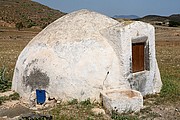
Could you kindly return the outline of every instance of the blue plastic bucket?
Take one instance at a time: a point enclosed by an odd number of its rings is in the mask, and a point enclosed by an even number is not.
[[[41,105],[45,102],[46,98],[46,91],[44,90],[36,90],[36,94],[37,104],[41,104]]]

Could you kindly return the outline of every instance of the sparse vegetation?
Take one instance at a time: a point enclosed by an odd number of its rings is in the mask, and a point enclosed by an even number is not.
[[[167,102],[171,102],[171,103],[180,101],[180,91],[179,87],[180,89],[180,83],[179,85],[180,78],[176,78],[176,77],[172,75],[162,74],[163,84],[163,85],[160,95],[157,100],[158,100],[158,103]],[[177,99],[174,99],[175,98]]]
[[[1,106],[3,102],[11,100],[19,100],[20,97],[18,93],[16,93],[16,92],[8,96],[1,96],[0,99],[0,104]]]
[[[161,28],[161,27],[155,30],[159,33],[156,35],[156,39],[158,40],[156,43],[156,50],[158,63],[161,75],[161,77],[163,84],[160,95],[157,97],[156,102],[156,103],[163,104],[167,103],[176,104],[179,100],[180,102],[180,55],[180,40],[177,34],[180,34],[180,29],[178,28],[172,28],[174,29],[166,28]]]
[[[3,96],[1,97],[0,98],[0,105],[3,105],[1,104],[7,100],[9,100],[7,96]]]
[[[80,103],[81,105],[86,106],[90,106],[91,104],[90,99],[86,99],[88,100],[82,101]]]
[[[11,81],[7,78],[6,73],[6,68],[4,65],[1,69],[0,67],[0,92],[4,92],[10,89],[11,85]]]
[[[73,99],[73,100],[68,102],[68,104],[58,105],[52,110],[51,109],[50,113],[53,117],[53,119],[60,120],[103,120],[108,119],[102,115],[96,115],[90,110],[94,107],[99,107],[99,105],[97,104],[91,103],[89,99],[86,100],[79,103],[78,104],[77,99]]]
[[[71,101],[64,105],[58,105],[48,112],[52,115],[54,119],[59,120],[77,119],[80,120],[110,120],[108,119],[121,120],[125,119],[127,120],[146,119],[163,118],[168,116],[168,119],[177,119],[178,112],[175,112],[176,107],[180,106],[179,102],[180,100],[180,58],[180,42],[179,38],[180,30],[179,28],[159,27],[156,30],[157,34],[156,35],[156,56],[158,61],[158,65],[160,69],[162,81],[163,83],[163,87],[160,94],[153,95],[149,95],[145,96],[144,102],[145,108],[140,111],[139,113],[135,113],[123,114],[120,115],[116,113],[105,115],[94,115],[91,110],[94,106],[99,108],[103,107],[99,104],[91,103],[89,99],[85,100],[86,101],[78,102],[75,98]],[[0,28],[0,60],[1,76],[2,72],[6,68],[5,72],[4,72],[6,80],[11,81],[12,79],[14,69],[16,60],[17,60],[18,56],[22,50],[26,45],[39,31],[34,29],[23,29],[23,31],[18,31],[14,29],[10,28]],[[10,98],[4,97],[5,98],[0,97],[0,105],[4,100],[11,99],[11,100],[16,99],[16,95]],[[161,112],[165,112],[163,115]],[[158,109],[160,113],[157,110]]]
[[[78,100],[76,99],[71,100],[73,101],[68,101],[68,104],[71,105],[78,104]]]
[[[169,27],[176,27],[180,26],[180,22],[170,21],[169,22]]]
[[[10,24],[14,24],[15,26],[13,27],[16,27],[16,24],[22,22],[24,28],[29,28],[33,26],[37,26],[42,27],[46,24],[50,23],[64,15],[66,13],[61,12],[57,10],[52,9],[46,6],[40,4],[36,2],[34,2],[30,0],[0,0],[0,20],[2,20]],[[30,18],[31,22],[29,20]]]
[[[13,73],[16,61],[18,57],[18,56],[24,47],[29,41],[35,35],[40,31],[38,30],[34,30],[32,33],[31,29],[29,32],[29,29],[23,29],[23,31],[17,31],[16,29],[12,28],[6,28],[0,27],[0,63],[0,92],[4,92],[10,89],[11,87],[11,83],[13,75]]]
[[[66,104],[61,105],[61,103],[48,112],[52,115],[54,120],[107,120],[111,119],[116,120],[127,120],[150,119],[176,119],[180,118],[179,114],[180,100],[180,38],[179,40],[180,32],[179,28],[180,24],[179,18],[180,19],[179,14],[175,15],[172,15],[168,17],[158,16],[147,16],[139,20],[148,22],[152,22],[157,21],[157,25],[164,25],[178,28],[160,27],[156,28],[156,52],[158,63],[160,69],[163,86],[160,94],[148,95],[144,97],[144,107],[141,111],[137,113],[133,113],[129,112],[128,113],[118,114],[117,111],[112,111],[112,114],[102,115],[96,115],[90,110],[95,107],[102,108],[102,105],[98,103],[91,103],[90,99],[80,102],[76,98]],[[22,31],[18,31],[14,28],[10,28],[0,27],[0,93],[9,90],[11,86],[11,82],[16,61],[19,55],[22,50],[27,44],[39,31],[35,29],[29,29],[33,26],[40,26],[40,28],[44,28],[50,23],[65,14],[61,12],[29,0],[0,0],[0,19],[8,23],[13,25],[19,30],[23,29]],[[19,99],[19,93],[15,93],[9,96],[0,96],[0,105],[6,101]],[[175,111],[176,108],[178,112]],[[121,19],[118,20],[121,21]]]
[[[32,21],[33,20],[28,20],[27,24],[27,28],[31,28],[32,26],[36,26],[37,25],[36,22]]]
[[[16,92],[12,94],[9,96],[10,101],[11,100],[19,100],[20,97],[18,93]]]
[[[110,119],[119,120],[123,120],[154,119],[163,118],[162,111],[164,112],[164,116],[168,116],[168,119],[173,119],[178,118],[177,114],[173,111],[169,112],[171,107],[175,110],[175,106],[179,108],[180,94],[180,63],[179,65],[180,58],[179,53],[180,55],[180,42],[178,36],[173,35],[172,33],[180,33],[179,29],[173,29],[170,34],[169,32],[169,28],[161,28],[161,27],[155,32],[159,33],[156,36],[156,41],[157,39],[156,46],[156,52],[158,63],[160,69],[162,82],[163,82],[163,86],[160,94],[150,95],[145,96],[144,99],[144,103],[145,107],[141,111],[137,113],[119,114],[115,111],[113,111],[111,115],[108,115],[112,118]],[[57,119],[71,119],[72,115],[76,114],[77,117],[72,118],[81,119],[81,117],[77,115],[82,112],[80,111],[79,110],[80,106],[84,108],[85,106],[86,110],[88,110],[86,105],[90,105],[90,108],[94,106],[95,105],[89,104],[89,100],[84,101],[79,103],[78,104],[76,100],[71,100],[73,101],[69,102],[74,104],[68,106],[69,109],[67,109],[67,106],[61,106],[53,109],[59,111],[61,111],[62,112],[58,112],[59,118]],[[68,118],[67,115],[63,114],[62,109],[69,112],[70,116]],[[88,118],[86,119],[100,119],[96,117],[97,116],[92,117],[91,116]],[[79,113],[71,113],[70,111],[73,109]],[[102,119],[106,119],[106,116],[105,118]],[[170,39],[173,38],[173,40]],[[168,33],[165,32],[167,31]],[[159,111],[156,110],[158,109]]]
[[[164,16],[152,15],[148,15],[141,18],[136,19],[134,20],[138,20],[150,23],[154,25],[166,26],[173,27],[179,27],[180,25],[180,14],[174,14],[170,16]]]
[[[23,26],[22,22],[17,22],[19,23],[15,23],[17,24],[15,25],[18,30],[22,29],[23,27]]]
[[[132,112],[129,112],[120,114],[116,111],[114,109],[111,113],[111,118],[114,120],[138,120],[138,117],[136,115],[132,115]]]

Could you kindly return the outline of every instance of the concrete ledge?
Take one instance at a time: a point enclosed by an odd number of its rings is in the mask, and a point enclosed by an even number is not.
[[[143,106],[143,97],[140,92],[133,90],[123,90],[113,89],[111,90],[103,91],[101,92],[101,96],[103,101],[103,105],[107,110],[111,112],[113,110],[117,111],[118,113],[122,113],[131,111],[136,112],[140,111],[140,110]]]

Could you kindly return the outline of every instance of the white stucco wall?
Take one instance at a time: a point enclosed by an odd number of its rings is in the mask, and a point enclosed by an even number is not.
[[[107,38],[109,43],[112,45],[120,61],[120,66],[122,70],[121,73],[120,73],[124,80],[129,82],[131,89],[134,89],[139,91],[144,95],[159,92],[162,86],[159,69],[157,64],[155,52],[155,31],[153,26],[149,24],[143,22],[137,21],[126,21],[119,24],[106,29],[101,30],[101,34]],[[132,73],[132,43],[135,42],[143,42],[138,40],[143,40],[138,38],[143,38],[143,37],[148,39],[144,41],[142,41],[146,43],[146,47],[150,47],[148,48],[149,56],[149,70],[145,70],[141,72]],[[137,39],[137,41],[133,41],[134,39],[136,40]],[[145,56],[147,55],[146,53]]]
[[[59,19],[51,24],[36,36],[25,48],[20,55],[17,61],[13,79],[12,89],[18,92],[24,99],[28,99],[31,92],[36,89],[45,89],[51,96],[59,99],[68,100],[75,98],[80,100],[84,100],[89,98],[99,100],[100,91],[104,89],[125,88],[129,87],[128,83],[122,79],[121,72],[122,71],[119,66],[119,60],[110,44],[106,41],[108,40],[99,33],[100,30],[119,23],[116,21],[103,15],[93,12],[85,10],[80,11],[72,13],[65,16]],[[41,75],[36,75],[37,72]]]
[[[18,92],[20,96],[27,100],[32,91],[36,89],[44,89],[48,92],[50,96],[65,101],[73,99],[84,100],[89,98],[93,100],[100,101],[100,91],[111,89],[133,89],[133,81],[137,80],[131,72],[132,40],[133,37],[146,36],[148,37],[150,57],[150,71],[145,71],[145,74],[139,77],[145,78],[145,82],[143,91],[139,91],[144,95],[158,91],[162,84],[160,86],[160,74],[157,72],[158,68],[155,57],[155,46],[154,29],[151,25],[141,22],[124,22],[120,23],[108,17],[92,11],[85,10],[81,10],[69,14],[57,20],[48,26],[35,37],[30,42],[21,53],[17,61],[14,73],[12,85],[12,89]]]

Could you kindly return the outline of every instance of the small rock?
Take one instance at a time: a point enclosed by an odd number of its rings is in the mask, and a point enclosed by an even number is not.
[[[19,120],[20,116],[16,116],[16,117],[8,119],[9,120]]]
[[[44,108],[44,106],[43,105],[39,105],[37,104],[36,106],[37,110],[40,110]]]
[[[92,111],[95,115],[104,114],[105,114],[105,110],[103,109],[97,108],[93,108]]]
[[[179,111],[176,107],[175,111],[178,112]]]
[[[37,108],[36,107],[32,107],[29,109],[33,110],[37,110]]]
[[[57,103],[58,104],[59,104],[63,101],[58,100]]]
[[[5,119],[9,118],[6,116],[1,117],[4,119]]]
[[[49,107],[50,105],[49,104],[45,104],[45,107]]]

